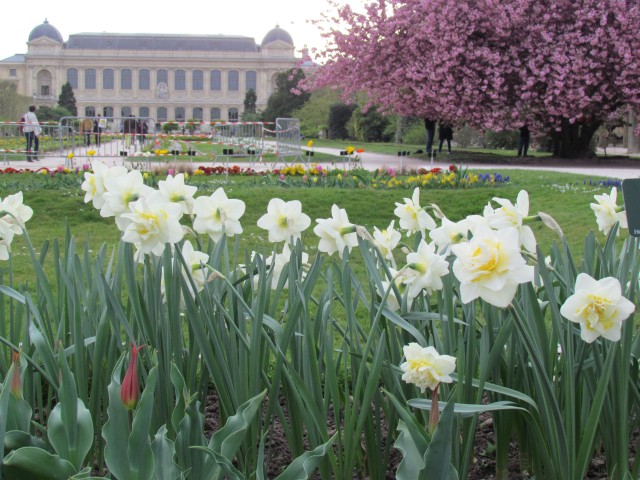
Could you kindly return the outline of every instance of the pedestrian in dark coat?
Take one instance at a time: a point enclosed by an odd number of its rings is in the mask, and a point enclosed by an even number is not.
[[[453,138],[453,130],[451,126],[447,124],[441,123],[439,130],[439,152],[442,152],[442,147],[445,140],[446,140],[449,154],[451,153],[451,141]]]

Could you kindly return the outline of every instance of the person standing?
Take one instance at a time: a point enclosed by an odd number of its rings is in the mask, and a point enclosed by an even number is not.
[[[520,133],[519,138],[519,142],[517,156],[520,157],[526,157],[528,152],[530,141],[530,132],[527,124],[525,124],[519,128]]]
[[[84,146],[91,146],[91,137],[93,130],[93,119],[86,117],[81,121],[81,130],[84,136]]]
[[[27,153],[29,162],[33,161],[32,157],[34,153],[37,160],[37,156],[39,145],[36,135],[41,131],[38,120],[35,114],[36,109],[35,105],[31,105],[23,117],[24,120],[22,130],[25,136]]]
[[[102,118],[100,114],[97,114],[97,117],[93,121],[93,126],[94,138],[96,146],[100,148],[101,142],[101,136],[106,126],[106,119]]]
[[[446,140],[448,149],[448,154],[451,154],[451,141],[453,137],[453,130],[451,126],[441,122],[439,130],[439,152],[442,152],[442,147],[445,140]]]
[[[426,132],[426,151],[427,155],[431,156],[433,146],[433,142],[435,135],[435,128],[436,122],[433,120],[424,117],[424,121]]]

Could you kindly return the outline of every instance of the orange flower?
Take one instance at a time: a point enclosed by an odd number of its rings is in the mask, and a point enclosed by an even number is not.
[[[126,409],[130,410],[134,409],[137,404],[139,397],[139,381],[137,369],[137,360],[138,352],[142,347],[138,348],[134,343],[132,346],[130,362],[121,387],[121,399]]]

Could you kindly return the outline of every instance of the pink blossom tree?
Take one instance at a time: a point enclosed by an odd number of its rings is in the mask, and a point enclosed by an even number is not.
[[[640,106],[640,4],[635,0],[373,0],[362,14],[347,6],[340,7],[326,34],[332,46],[322,54],[325,64],[307,83],[306,88],[335,86],[347,97],[366,90],[372,104],[377,104],[387,111],[431,118],[459,125],[463,123],[482,129],[512,129],[527,123],[534,132],[552,135],[556,155],[566,158],[577,158],[593,155],[590,144],[596,130],[606,119],[631,107]]]

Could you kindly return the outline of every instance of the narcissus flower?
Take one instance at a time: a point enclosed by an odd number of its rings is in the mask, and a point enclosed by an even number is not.
[[[181,173],[174,176],[170,175],[164,180],[160,180],[158,183],[158,189],[162,195],[167,201],[177,203],[181,205],[183,213],[187,214],[191,212],[193,205],[194,198],[193,197],[197,190],[197,187],[191,186],[185,184],[185,175]]]
[[[209,197],[203,196],[196,198],[194,202],[193,212],[196,217],[192,226],[196,232],[208,234],[212,240],[216,242],[224,235],[230,237],[243,232],[239,219],[243,216],[247,205],[241,200],[228,198],[222,187],[220,187]]]
[[[484,210],[484,216],[491,227],[497,230],[510,227],[515,228],[519,233],[519,242],[526,251],[535,252],[536,248],[536,241],[532,229],[528,226],[523,224],[523,220],[528,216],[529,206],[529,201],[528,192],[521,190],[518,195],[515,206],[510,200],[494,196],[493,200],[501,206],[495,210],[489,203]]]
[[[444,258],[436,253],[434,245],[421,240],[416,252],[408,253],[407,258],[408,270],[405,282],[409,287],[409,297],[417,297],[423,289],[428,294],[443,288],[442,277],[449,273],[449,264]]]
[[[387,260],[394,262],[393,251],[397,246],[401,239],[401,233],[394,228],[395,220],[392,220],[387,228],[379,231],[378,227],[374,227],[373,239],[376,246],[386,261]]]
[[[268,238],[270,242],[294,241],[300,238],[302,232],[308,228],[311,222],[310,217],[302,212],[302,205],[300,201],[296,200],[285,202],[278,198],[272,198],[267,207],[267,213],[262,216],[257,222],[257,226],[268,231]]]
[[[127,410],[133,410],[138,403],[139,395],[139,379],[137,369],[137,359],[139,351],[142,347],[137,347],[134,343],[131,348],[131,356],[129,365],[121,386],[121,401]]]
[[[419,231],[424,235],[425,230],[431,230],[435,228],[436,224],[432,217],[421,207],[419,202],[420,190],[417,186],[414,191],[411,199],[404,198],[404,204],[399,203],[395,203],[396,207],[394,213],[400,220],[399,224],[400,228],[407,231],[407,237]]]
[[[635,305],[622,295],[620,282],[616,278],[610,277],[597,280],[585,273],[580,273],[576,279],[574,294],[568,298],[562,306],[560,311],[563,316],[572,322],[581,324],[581,339],[590,344],[600,336],[612,341],[618,341],[621,337],[621,324],[635,311]]]
[[[623,209],[617,205],[617,191],[616,187],[613,187],[610,194],[595,195],[594,197],[597,203],[591,203],[590,206],[596,215],[596,219],[599,230],[607,235],[615,223],[619,222],[619,228],[628,228],[628,225],[626,215]]]
[[[452,379],[449,375],[455,370],[456,362],[456,358],[448,355],[441,355],[431,346],[424,348],[414,342],[408,345],[403,347],[404,354],[406,361],[399,366],[403,372],[402,378],[405,382],[414,384],[424,392],[427,388],[434,390],[441,383],[451,383]]]
[[[356,230],[356,226],[350,223],[346,211],[334,204],[331,209],[332,217],[325,219],[316,219],[317,224],[314,228],[314,232],[320,239],[318,251],[331,255],[336,251],[341,258],[345,247],[349,251],[358,244]]]

